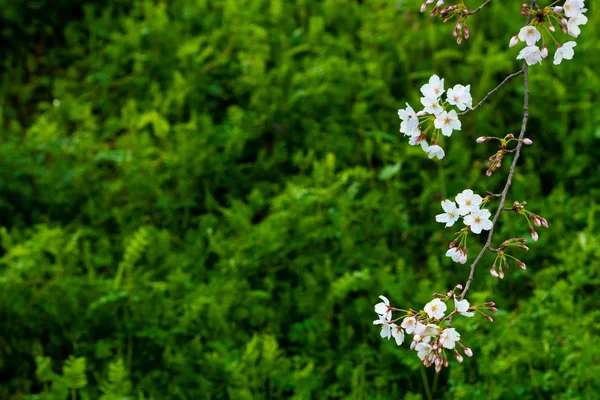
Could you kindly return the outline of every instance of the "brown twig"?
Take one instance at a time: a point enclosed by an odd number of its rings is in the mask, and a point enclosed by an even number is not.
[[[491,0],[487,0],[482,4],[479,7],[473,11],[469,11],[468,14],[469,15],[473,15],[479,12],[480,11],[487,5],[491,2]]]
[[[496,92],[505,84],[512,79],[524,73],[523,69],[520,70],[508,76],[496,87],[491,91],[474,107],[463,112],[458,114],[459,115],[461,116],[469,113],[475,110],[481,106],[490,96]]]
[[[524,87],[525,91],[524,96],[524,110],[521,130],[519,136],[519,142],[516,148],[515,155],[509,171],[509,174],[503,190],[501,194],[500,203],[492,221],[492,227],[490,230],[485,244],[470,267],[470,272],[467,281],[459,299],[463,300],[467,293],[473,280],[475,268],[485,252],[490,249],[491,242],[496,224],[499,217],[504,208],[505,201],[515,172],[515,168],[518,161],[523,144],[522,140],[526,132],[529,115],[529,90],[528,67],[527,63],[525,63],[521,71],[524,75]],[[537,6],[536,0],[531,0],[531,7]],[[530,22],[531,16],[529,16],[527,22],[528,24]],[[451,318],[448,322],[451,323]]]

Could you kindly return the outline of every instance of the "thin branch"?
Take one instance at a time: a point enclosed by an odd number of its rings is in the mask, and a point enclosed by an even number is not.
[[[505,84],[512,79],[524,73],[523,69],[520,70],[508,76],[495,88],[491,91],[474,107],[463,112],[458,114],[459,115],[461,116],[469,113],[475,110],[481,106],[490,96],[496,92]]]
[[[526,132],[529,113],[529,89],[528,66],[525,62],[523,69],[525,94],[524,95],[524,111],[522,125],[519,137],[520,140],[516,148],[515,156],[511,165],[508,177],[504,188],[501,194],[500,203],[492,221],[492,227],[489,232],[487,240],[484,246],[470,267],[470,273],[464,288],[459,298],[460,300],[464,299],[473,279],[475,268],[484,253],[490,249],[491,242],[496,224],[499,217],[504,208],[505,201],[515,172],[515,168],[518,161],[523,144],[522,141]],[[535,4],[535,0],[531,2]]]
[[[468,15],[473,15],[479,12],[480,11],[487,5],[492,1],[490,0],[486,0],[485,2],[476,9],[473,11],[468,12]]]

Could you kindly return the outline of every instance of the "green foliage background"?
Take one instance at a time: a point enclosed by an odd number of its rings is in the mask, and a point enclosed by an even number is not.
[[[456,326],[476,355],[438,374],[422,369],[414,352],[379,338],[372,307],[384,293],[397,305],[419,308],[436,293],[466,280],[468,266],[453,264],[443,253],[453,233],[434,222],[441,200],[470,187],[481,193],[501,190],[507,165],[490,178],[484,176],[486,158],[495,150],[494,144],[475,145],[475,137],[517,132],[522,118],[522,80],[514,80],[477,112],[463,118],[463,129],[446,142],[447,158],[432,163],[398,133],[397,111],[407,101],[417,107],[420,86],[435,72],[450,85],[471,83],[476,101],[519,65],[507,42],[523,23],[519,1],[496,1],[470,21],[472,39],[457,47],[450,27],[419,13],[420,0],[169,0],[32,1],[2,0],[0,62],[0,399],[360,399],[596,399],[600,390],[599,311],[600,204],[599,49],[595,4],[588,4],[590,20],[578,42],[575,59],[557,67],[549,60],[531,69],[532,116],[528,135],[536,144],[525,149],[509,200],[527,201],[531,210],[547,218],[550,226],[524,257],[528,270],[511,269],[502,282],[489,277],[490,256],[486,256],[476,274],[470,302],[494,300],[500,309],[492,325],[482,318],[458,321]],[[524,220],[507,213],[499,226],[497,240],[529,234]],[[470,240],[472,254],[480,244]]]

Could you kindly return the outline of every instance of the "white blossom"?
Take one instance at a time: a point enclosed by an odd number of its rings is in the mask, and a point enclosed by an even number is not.
[[[429,83],[422,86],[420,90],[424,97],[440,98],[444,92],[444,79],[440,79],[437,75],[433,75],[429,80]]]
[[[574,47],[576,46],[576,42],[572,41],[570,41],[565,43],[560,47],[558,48],[554,56],[554,64],[557,65],[561,63],[563,59],[570,60],[573,58],[574,54],[573,46]]]
[[[442,331],[440,335],[440,343],[444,347],[448,349],[454,349],[456,342],[460,340],[460,335],[456,330],[455,328],[447,328]]]
[[[484,209],[472,213],[464,217],[464,223],[470,227],[472,232],[476,234],[480,234],[482,230],[490,230],[494,224],[489,219],[491,215],[490,210]]]
[[[432,346],[428,344],[424,343],[420,343],[416,345],[415,349],[418,353],[418,357],[423,361],[426,357],[430,359],[430,355],[433,356],[432,351]]]
[[[563,8],[565,16],[570,17],[575,17],[581,14],[582,10],[584,7],[584,1],[582,0],[567,0],[564,5]]]
[[[391,336],[391,326],[388,320],[382,315],[380,315],[378,320],[374,320],[373,323],[375,325],[382,325],[380,334],[382,338],[387,338],[388,340]]]
[[[399,346],[403,343],[404,339],[404,330],[399,326],[395,324],[391,325],[392,336],[393,336],[395,340],[397,345]]]
[[[453,248],[448,249],[445,255],[451,258],[454,262],[464,264],[466,261],[466,257],[464,257],[464,253],[456,247],[451,247]]]
[[[529,66],[534,65],[541,62],[543,58],[539,47],[535,46],[527,46],[521,50],[516,59],[524,59]]]
[[[580,34],[581,33],[581,29],[579,27],[580,25],[584,25],[588,23],[588,18],[583,14],[579,14],[578,16],[570,18],[567,22],[566,27],[567,25],[568,34],[573,37],[577,38]]]
[[[528,26],[522,27],[517,37],[522,41],[526,42],[527,46],[534,46],[541,38],[541,33],[533,26]]]
[[[454,297],[455,310],[461,315],[468,317],[472,317],[474,314],[474,312],[469,312],[468,310],[470,306],[469,302],[465,299],[459,301],[455,298]]]
[[[421,102],[424,107],[424,111],[430,114],[434,115],[438,115],[443,112],[443,109],[439,103],[439,99],[437,97],[433,96],[425,96],[420,99]]]
[[[427,151],[428,155],[428,158],[432,159],[432,158],[436,157],[440,160],[444,158],[445,154],[443,148],[438,145],[429,146],[429,147]]]
[[[417,327],[417,322],[415,318],[413,317],[409,317],[405,318],[401,325],[401,326],[406,332],[406,333],[410,334],[414,333]]]
[[[427,324],[423,330],[423,331],[420,336],[422,337],[422,342],[427,343],[429,343],[432,338],[433,337],[438,335],[439,331],[439,326],[438,326],[434,324]]]
[[[480,195],[476,194],[470,189],[467,189],[457,195],[455,199],[459,207],[458,211],[461,216],[467,215],[472,212],[478,211],[483,199]]]
[[[461,123],[455,110],[451,110],[450,112],[443,111],[438,115],[434,121],[434,125],[436,129],[441,129],[443,135],[448,137],[452,135],[453,130],[461,130]]]
[[[452,88],[447,90],[447,99],[448,103],[452,105],[456,105],[460,111],[464,111],[468,108],[472,108],[472,97],[470,93],[470,85],[465,86],[458,84]]]
[[[406,102],[406,109],[398,109],[398,117],[402,120],[400,127],[400,132],[406,135],[412,135],[413,131],[418,128],[419,123],[418,118],[415,112],[410,105]]]
[[[446,224],[445,227],[449,227],[453,226],[456,221],[457,221],[459,217],[459,213],[455,203],[449,200],[445,200],[440,203],[445,213],[439,214],[435,217],[437,222],[444,223]]]
[[[447,308],[446,304],[439,299],[437,297],[425,305],[424,310],[430,318],[440,319],[444,317],[444,313]]]
[[[389,301],[385,296],[382,295],[378,297],[383,300],[383,301],[379,303],[374,306],[374,309],[377,314],[381,316],[384,316],[387,321],[391,320],[392,314],[392,312]]]

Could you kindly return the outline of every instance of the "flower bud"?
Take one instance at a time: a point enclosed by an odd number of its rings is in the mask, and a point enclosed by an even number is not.
[[[508,134],[507,134],[505,138],[508,139],[512,139],[514,138],[514,134],[510,133]]]
[[[565,26],[569,23],[568,22],[567,19],[563,17],[562,19],[561,17],[561,24]]]
[[[466,24],[466,23],[465,21],[464,31],[464,35],[465,39],[469,39],[470,33],[470,32]]]
[[[436,2],[436,7],[441,7],[444,3],[445,0],[438,0],[437,4]]]
[[[496,312],[499,310],[495,307],[490,307],[492,308],[488,308],[488,311],[492,312]]]
[[[532,218],[533,223],[537,226],[540,227],[541,225],[541,220],[535,215],[533,215]]]
[[[473,355],[473,353],[471,349],[467,347],[463,347],[463,349],[465,353],[468,357],[472,357]]]
[[[416,346],[418,343],[418,342],[413,340],[413,341],[410,346],[410,350],[414,350]]]
[[[548,228],[548,224],[546,219],[545,218],[541,218],[540,216],[541,223],[543,227]]]
[[[492,268],[490,271],[491,275],[494,277],[498,278],[499,276],[496,270],[494,269],[496,268]]]
[[[486,302],[485,305],[488,306],[495,306],[495,302]]]
[[[554,26],[550,21],[549,24],[548,28],[550,31],[550,32],[554,33],[556,30]]]
[[[499,270],[498,275],[500,279],[503,279],[504,277],[504,273],[502,267],[503,266],[499,266]]]
[[[444,360],[444,365],[443,363],[444,367],[448,367],[448,360],[446,357]]]
[[[418,117],[421,117],[427,115],[427,113],[423,110],[422,110],[416,113],[417,118]]]
[[[529,249],[529,247],[524,245],[518,245],[520,246],[515,246],[523,250],[528,251]]]
[[[541,52],[542,58],[547,58],[548,56],[548,49],[546,45],[547,44],[544,44],[542,49]]]
[[[535,231],[533,227],[530,228],[531,234],[531,238],[532,236],[533,241],[537,242],[539,237],[538,236],[537,232]]]
[[[509,43],[509,47],[511,48],[515,46],[519,41],[518,35],[517,37],[516,35],[512,37]]]
[[[494,321],[492,317],[488,315],[484,314],[484,315],[486,318],[487,319],[491,322],[492,322]]]
[[[534,144],[533,143],[533,141],[531,140],[532,139],[526,138],[522,140],[523,144],[528,145]]]
[[[489,140],[491,138],[487,137],[481,137],[477,138],[476,142],[479,143],[483,143]]]
[[[424,12],[427,8],[428,4],[426,3],[424,3],[421,5],[420,12]]]
[[[455,286],[455,290],[456,289],[462,290],[463,288],[464,287],[460,284],[459,284]]]
[[[437,362],[435,368],[436,373],[439,373],[441,371],[441,367],[442,367],[440,363],[438,366]]]
[[[463,357],[458,353],[459,352],[455,350],[455,352],[456,358],[459,363],[462,363],[463,361]]]
[[[518,259],[518,263],[521,268],[521,269],[526,270],[526,264],[523,262],[519,260]]]
[[[467,260],[467,253],[465,252],[461,252],[461,255],[459,260],[460,264],[465,264]]]
[[[554,8],[554,12],[557,13],[558,13],[562,12],[563,8],[562,6],[555,6]]]

